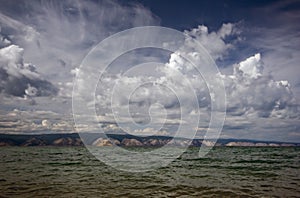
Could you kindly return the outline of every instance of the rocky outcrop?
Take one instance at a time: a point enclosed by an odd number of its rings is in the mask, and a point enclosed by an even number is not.
[[[110,140],[101,138],[97,139],[95,142],[94,141],[92,145],[95,146],[112,146],[113,144]]]
[[[202,142],[202,143],[204,146],[211,147],[215,145],[215,143],[211,141],[205,140],[203,141]]]
[[[121,143],[122,146],[130,146],[128,147],[135,146],[143,146],[143,143],[138,140],[134,139],[132,139],[124,138]]]
[[[255,146],[262,147],[270,146],[266,143],[256,143]]]
[[[230,142],[224,145],[226,146],[230,146],[228,147],[232,146],[249,147],[277,147],[282,146],[284,147],[297,146],[297,144],[278,143],[268,143],[260,142],[256,143],[252,142]]]
[[[83,145],[83,144],[80,138],[73,138],[67,137],[69,138],[61,138],[57,139],[52,142],[52,145],[57,146],[79,146]]]
[[[230,142],[225,145],[230,147],[231,146],[255,146],[255,144],[251,142]]]
[[[113,139],[110,140],[115,144],[113,145],[117,145],[117,146],[121,144],[119,140]]]
[[[115,139],[108,139],[100,138],[98,139],[91,144],[94,146],[107,146],[120,145],[120,141],[119,141]]]
[[[295,146],[295,144],[286,143],[282,143],[281,146],[286,147],[288,147]]]
[[[163,146],[169,143],[171,141],[167,139],[165,140],[160,139],[156,139],[150,138],[152,139],[146,140],[143,144],[146,146],[155,146],[153,147],[158,146]]]
[[[178,146],[185,147],[190,145],[192,141],[190,140],[186,140],[182,139],[184,140],[178,140],[180,139],[174,140],[174,139],[170,141],[169,144],[170,145],[174,146]]]
[[[30,139],[23,143],[22,146],[44,146],[46,145],[45,141],[42,140],[34,137]]]
[[[269,142],[246,140],[223,139],[219,139],[215,145],[213,140],[207,140],[197,139],[191,140],[182,138],[178,138],[172,139],[172,137],[164,136],[138,137],[130,135],[110,134],[104,137],[103,135],[94,133],[90,133],[92,134],[88,134],[85,144],[89,145],[100,146],[110,146],[114,145],[128,147],[142,146],[149,147],[159,147],[167,145],[170,146],[180,146],[184,147],[189,146],[197,146],[195,147],[204,146],[210,147],[213,146],[219,146],[238,147],[242,146],[249,147],[278,147],[282,146],[285,147],[300,146],[300,143]],[[78,134],[49,134],[27,135],[5,134],[0,134],[0,146],[83,146],[83,143]]]
[[[272,147],[279,147],[281,145],[277,143],[270,143],[269,146]]]

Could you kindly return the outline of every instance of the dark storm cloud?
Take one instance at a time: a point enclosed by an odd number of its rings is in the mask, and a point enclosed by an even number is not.
[[[2,68],[0,68],[0,76],[1,80],[0,85],[0,92],[2,92],[10,95],[23,97],[26,94],[25,91],[30,86],[34,87],[38,90],[35,96],[53,96],[57,94],[58,90],[51,82],[45,80],[39,79],[31,79],[23,75],[19,76],[21,77],[16,77],[8,75],[7,71]]]

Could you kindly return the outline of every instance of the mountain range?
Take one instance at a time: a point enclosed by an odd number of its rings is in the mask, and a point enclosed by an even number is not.
[[[110,146],[114,145],[126,147],[132,147],[136,146],[143,147],[159,147],[163,146],[167,144],[171,146],[202,146],[200,145],[209,146],[214,146],[214,142],[212,140],[194,139],[192,140],[184,138],[174,138],[167,136],[149,136],[143,137],[139,136],[135,136],[127,134],[106,134],[106,136],[103,134],[89,133],[85,133],[80,135],[77,133],[66,133],[62,134],[0,134],[0,146],[83,146],[84,144],[88,145],[99,146]],[[216,142],[215,146],[238,146],[253,147],[257,146],[264,147],[296,146],[300,146],[300,143],[285,142],[265,141],[254,140],[240,139],[220,139]],[[83,138],[79,137],[82,136]]]

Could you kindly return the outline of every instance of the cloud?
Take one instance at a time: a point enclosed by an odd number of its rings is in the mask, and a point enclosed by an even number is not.
[[[203,25],[200,25],[196,28],[194,28],[189,31],[187,30],[183,32],[200,42],[215,60],[217,60],[222,59],[224,55],[226,55],[229,51],[230,50],[234,48],[234,47],[233,43],[239,40],[239,36],[240,32],[238,29],[237,24],[228,23],[224,24],[223,24],[221,28],[216,32],[212,31],[213,32],[209,32],[208,27]]]
[[[1,35],[1,25],[0,27],[0,48],[2,48],[7,46],[11,44],[11,41],[7,38],[5,36]]]
[[[36,96],[38,91],[36,88],[29,85],[28,84],[28,88],[25,90],[25,94],[28,96]]]
[[[18,46],[14,45],[10,45],[0,49],[0,75],[1,79],[0,84],[0,92],[4,93],[9,95],[22,97],[26,95],[31,97],[36,96],[53,96],[57,94],[57,88],[50,82],[43,79],[40,74],[36,72],[36,69],[34,65],[23,62],[23,56],[24,50]]]
[[[228,105],[228,113],[234,115],[241,116],[245,114],[249,116],[266,117],[279,116],[283,118],[292,118],[299,117],[298,107],[292,92],[292,90],[288,81],[275,81],[271,75],[263,75],[263,64],[260,58],[260,54],[256,54],[234,66],[234,71],[233,75],[225,75],[221,76],[225,81]]]
[[[63,90],[62,94],[70,95],[71,90],[67,83],[72,82],[73,78],[70,71],[79,66],[86,54],[97,44],[106,37],[123,30],[133,27],[148,25],[158,25],[160,20],[148,10],[141,5],[136,3],[120,3],[117,1],[84,1],[86,2],[66,0],[68,1],[10,1],[1,2],[0,15],[0,24],[2,28],[2,33],[8,36],[12,43],[21,47],[24,49],[24,59],[38,66],[38,71],[43,74],[47,80],[56,83],[60,82],[59,89]],[[14,6],[14,9],[8,9]]]
[[[299,6],[297,5],[297,1],[291,0],[289,1],[277,1],[271,2],[263,6],[261,6],[248,10],[256,15],[246,20],[243,29],[244,34],[246,38],[244,42],[247,50],[258,51],[262,53],[262,59],[265,64],[264,73],[269,73],[277,80],[288,80],[299,103],[300,93],[299,63],[300,59],[299,53],[300,49],[300,38],[299,34],[300,30],[300,26],[299,22],[300,18]],[[245,54],[242,50],[240,54]]]
[[[242,75],[247,76],[248,76],[251,78],[257,78],[262,75],[262,71],[263,69],[261,61],[261,55],[258,53],[253,56],[250,57],[243,61],[238,64],[238,67],[233,68],[235,69],[234,71],[236,74],[240,72],[242,72]]]
[[[159,19],[148,10],[138,3],[120,3],[117,1],[86,1],[83,3],[80,1],[27,1],[20,2],[14,1],[2,1],[0,11],[0,27],[1,66],[0,70],[1,80],[0,91],[13,96],[22,96],[25,94],[33,101],[33,97],[26,94],[25,90],[28,92],[37,89],[36,96],[46,96],[71,97],[73,76],[70,71],[79,66],[82,60],[92,47],[108,36],[123,30],[133,27],[147,25],[155,25],[159,24]]]
[[[49,127],[51,126],[51,122],[49,120],[45,119],[43,121],[42,119],[41,125],[48,128]]]
[[[150,136],[161,135],[166,136],[171,134],[165,130],[158,130],[151,128],[146,128],[142,129],[137,129],[129,133],[135,135]]]
[[[0,111],[0,133],[35,133],[64,132],[62,133],[70,132],[74,132],[74,125],[72,120],[70,116],[64,115],[62,119],[62,115],[51,111],[23,111],[16,109],[10,111]]]
[[[152,122],[156,130],[161,126],[168,131],[175,128],[169,127],[177,125],[181,122],[170,122],[180,118],[180,108],[187,112],[191,113],[199,104],[202,115],[200,122],[201,128],[206,129],[209,121],[210,113],[210,104],[213,99],[213,94],[209,93],[206,82],[202,79],[200,75],[196,75],[195,68],[185,60],[181,56],[187,56],[201,66],[201,69],[206,69],[202,62],[201,55],[194,46],[194,43],[187,39],[184,45],[175,52],[170,55],[169,61],[165,64],[155,66],[155,75],[122,76],[122,73],[116,74],[106,74],[101,81],[101,85],[98,89],[97,95],[98,112],[101,112],[103,120],[110,118],[110,123],[116,123],[110,108],[111,103],[115,113],[120,116],[119,121],[123,123],[135,121],[143,125],[149,123],[151,105],[159,103],[161,108],[156,109]],[[275,80],[272,75],[264,73],[265,63],[262,61],[263,57],[260,53],[256,53],[243,60],[231,66],[232,72],[228,74],[217,73],[214,77],[216,81],[224,81],[227,98],[227,120],[225,121],[224,134],[229,137],[237,131],[246,133],[245,137],[254,135],[257,137],[266,138],[261,134],[257,134],[261,130],[269,130],[276,134],[285,133],[278,131],[277,125],[284,126],[286,130],[290,130],[287,123],[293,123],[296,127],[300,117],[299,110],[299,105],[294,97],[292,88],[289,82],[285,80]],[[207,28],[199,25],[198,30],[192,29],[191,32],[185,31],[186,35],[202,35],[195,38],[200,42],[203,41],[207,42],[211,37],[222,39],[231,33],[231,25],[227,26],[223,26],[216,32],[207,33]],[[221,48],[208,47],[208,51],[213,52],[216,60],[225,55],[228,51],[235,46],[227,47],[224,41]],[[264,122],[257,121],[261,119],[268,120],[270,129],[265,129]],[[171,91],[165,88],[159,87],[162,85],[174,88],[175,94]],[[193,92],[197,97],[197,104],[192,102]],[[136,130],[141,132],[148,127],[140,129],[130,129],[127,131],[132,131]],[[188,84],[190,84],[194,92],[187,91]],[[128,115],[127,104],[129,104],[130,115]],[[136,89],[137,85],[143,85]],[[181,118],[183,122],[187,118]],[[117,93],[114,95],[110,94],[113,92]],[[177,98],[181,98],[180,103]],[[114,97],[111,102],[111,97]]]
[[[49,96],[58,95],[60,97],[71,97],[73,76],[70,71],[79,65],[84,57],[92,47],[108,36],[128,28],[145,25],[154,25],[159,23],[159,19],[148,10],[141,5],[136,3],[128,4],[121,4],[116,1],[89,1],[83,3],[79,1],[8,1],[1,2],[0,15],[0,24],[1,30],[0,34],[1,60],[1,78],[0,91],[15,96],[22,96],[31,90],[37,89],[36,96]],[[22,62],[32,62],[28,64]]]
[[[199,114],[195,111],[201,106],[202,119],[209,116],[211,97],[214,95],[209,93],[206,83],[199,73],[192,65],[182,58],[183,55],[189,57],[197,63],[199,63],[204,70],[206,66],[201,59],[204,56],[195,49],[195,44],[187,38],[185,44],[177,51],[171,54],[167,63],[146,65],[151,68],[156,72],[135,73],[135,71],[139,71],[137,66],[130,68],[129,73],[122,72],[123,66],[119,65],[120,72],[115,72],[106,71],[100,80],[101,86],[97,86],[96,95],[96,110],[102,116],[98,122],[120,124],[125,129],[129,127],[128,131],[143,130],[146,128],[153,128],[157,131],[163,128],[167,130],[175,132],[179,124],[186,124],[191,121],[190,116]],[[78,85],[83,97],[84,97],[94,92],[89,84],[83,83],[84,79],[89,78],[77,69],[71,71],[83,80]],[[224,38],[231,33],[232,25],[225,25],[220,29],[219,38]],[[90,107],[93,108],[93,101],[90,101]],[[90,73],[86,75],[94,75]]]
[[[120,3],[116,1],[87,1],[83,3],[79,1],[3,1],[0,10],[0,77],[1,107],[6,110],[1,117],[1,129],[14,132],[21,131],[73,131],[71,120],[62,118],[65,112],[68,116],[72,107],[67,105],[71,96],[73,76],[80,74],[78,68],[83,58],[92,47],[108,36],[131,27],[159,24],[159,19],[148,10],[139,4]],[[251,48],[251,54],[242,54],[245,60],[235,60],[236,64],[228,66],[232,71],[212,76],[217,82],[224,81],[227,97],[227,116],[223,135],[227,137],[252,137],[263,138],[275,135],[281,138],[285,133],[292,135],[299,131],[299,104],[294,95],[295,85],[298,81],[297,68],[298,63],[297,54],[299,36],[295,33],[298,27],[288,24],[289,19],[298,22],[299,15],[293,12],[292,16],[282,19],[280,14],[276,20],[284,20],[289,28],[276,27],[266,27],[260,28],[249,26],[254,32],[248,40],[243,40],[240,24],[230,23],[223,24],[217,31],[212,31],[206,26],[202,25],[183,32],[201,43],[217,63],[227,60],[231,52],[238,48],[237,43],[246,42]],[[185,122],[189,117],[181,118],[180,106],[184,109],[184,115],[196,114],[195,109],[200,105],[201,119],[198,128],[205,132],[210,116],[211,102],[216,99],[213,93],[208,92],[211,87],[182,56],[186,56],[200,64],[203,70],[208,69],[202,64],[201,55],[192,40],[187,39],[182,47],[170,55],[169,60],[161,65],[154,65],[144,70],[145,75],[130,75],[121,77],[126,68],[121,61],[117,62],[115,71],[104,76],[98,89],[96,96],[98,119],[105,131],[114,132],[122,132],[115,119],[126,127],[126,123],[134,122],[138,127],[129,130],[130,132],[147,133],[176,130],[178,125]],[[35,104],[37,109],[49,109],[61,113],[47,115],[34,111],[9,112],[16,106],[25,110],[30,107],[25,106],[19,97],[23,97]],[[79,124],[79,131],[98,130],[92,126]],[[111,102],[113,110],[118,110],[119,118],[114,116],[110,108]],[[94,92],[87,85],[84,89],[88,95]],[[115,93],[112,104],[111,98],[113,90]],[[197,101],[192,101],[195,93]],[[135,90],[137,84],[142,86]],[[94,107],[92,101],[88,106]],[[126,107],[128,103],[130,112]]]

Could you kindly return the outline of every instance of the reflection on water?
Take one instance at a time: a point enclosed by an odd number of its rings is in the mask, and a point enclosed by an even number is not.
[[[183,155],[167,166],[150,172],[138,173],[122,172],[110,167],[99,161],[83,147],[2,147],[0,154],[0,197],[13,197],[17,196],[28,197],[38,196],[47,197],[51,196],[60,197],[78,197],[82,196],[95,197],[113,197],[117,196],[130,197],[166,197],[191,196],[214,197],[218,195],[229,197],[295,196],[300,196],[300,164],[299,147],[287,148],[230,148],[226,147],[214,148],[205,158],[194,158],[198,153],[198,148],[190,149]],[[114,163],[122,163],[116,159]],[[136,148],[137,151],[144,148]]]

